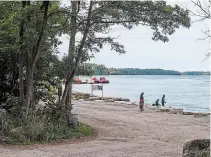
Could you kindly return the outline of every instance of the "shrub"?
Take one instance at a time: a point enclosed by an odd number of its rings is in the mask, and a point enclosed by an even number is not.
[[[2,140],[9,144],[23,144],[40,143],[44,143],[57,140],[79,138],[87,136],[91,136],[94,132],[93,129],[84,124],[80,124],[78,127],[74,128],[68,125],[61,113],[62,109],[61,104],[47,103],[44,109],[36,109],[36,105],[30,106],[29,113],[26,120],[26,109],[18,105],[17,101],[11,101],[7,104],[12,104],[10,110],[7,114],[7,127],[3,130],[0,131],[0,142],[1,138],[7,140]],[[10,99],[13,100],[13,98]]]
[[[18,126],[10,125],[8,131],[4,136],[6,140],[6,143],[11,144],[28,144],[39,143],[43,143],[60,140],[65,139],[73,139],[80,138],[93,135],[94,132],[92,128],[84,124],[80,123],[79,126],[74,129],[64,123],[59,124],[53,123],[47,123],[41,119],[41,120],[37,118],[33,120],[28,120],[25,125]]]

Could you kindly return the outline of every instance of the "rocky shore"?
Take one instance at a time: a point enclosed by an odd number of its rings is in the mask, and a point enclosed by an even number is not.
[[[132,105],[137,105],[138,107],[139,103],[137,102],[130,102],[130,99],[126,98],[124,98],[118,97],[120,98],[112,97],[101,97],[92,95],[88,93],[74,92],[73,91],[72,98],[73,100],[77,100],[92,101],[99,101],[110,102],[114,102],[123,104]],[[189,115],[194,115],[195,117],[206,116],[210,115],[210,113],[206,113],[192,112],[184,112],[183,109],[170,107],[161,107],[152,106],[151,104],[147,104],[144,106],[152,110],[156,110],[156,112],[166,112],[170,114],[174,114]]]
[[[119,97],[121,98],[109,97],[101,97],[92,95],[88,93],[73,92],[72,97],[73,100],[78,100],[82,99],[86,101],[89,101],[102,100],[106,102],[112,102],[119,101],[130,102],[130,99],[126,98],[123,98]]]

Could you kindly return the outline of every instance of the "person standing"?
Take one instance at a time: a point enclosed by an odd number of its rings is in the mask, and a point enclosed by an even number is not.
[[[162,105],[163,107],[166,102],[165,99],[165,95],[164,94],[161,100]]]
[[[145,110],[143,109],[144,105],[144,93],[142,92],[140,96],[139,109],[140,107],[141,112]]]

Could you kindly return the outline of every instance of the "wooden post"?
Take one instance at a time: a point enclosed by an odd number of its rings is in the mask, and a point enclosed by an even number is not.
[[[102,85],[102,99],[103,97],[103,83]]]
[[[93,97],[93,87],[91,83],[91,94]]]

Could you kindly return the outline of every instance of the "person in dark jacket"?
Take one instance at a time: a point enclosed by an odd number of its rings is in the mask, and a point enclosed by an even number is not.
[[[140,96],[140,100],[139,105],[140,103],[139,107],[141,111],[141,112],[145,110],[143,109],[144,105],[144,96],[143,98],[144,94],[143,91]]]
[[[164,94],[161,100],[162,105],[163,107],[166,102],[165,99],[165,95]]]
[[[159,101],[159,99],[157,99],[154,105],[153,103],[152,106],[158,106],[156,107],[160,106]]]
[[[156,106],[160,106],[159,101],[159,99],[157,99],[155,104]]]

